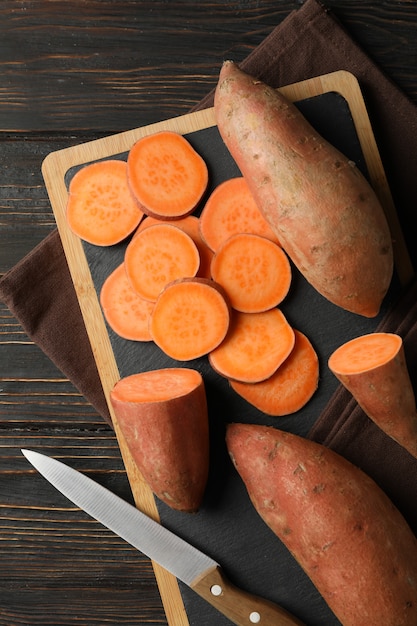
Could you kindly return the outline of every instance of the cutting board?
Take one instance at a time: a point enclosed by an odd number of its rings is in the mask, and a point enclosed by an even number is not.
[[[305,410],[287,418],[268,418],[234,395],[225,382],[212,372],[204,358],[191,365],[202,371],[206,384],[212,433],[212,466],[206,498],[199,513],[192,516],[172,511],[155,499],[133,463],[110,403],[109,409],[136,505],[144,512],[166,525],[220,562],[235,583],[285,606],[308,624],[334,625],[338,623],[298,566],[254,513],[243,488],[228,459],[223,443],[223,426],[229,420],[271,424],[305,436],[338,385],[326,369],[325,363],[331,351],[341,343],[358,334],[373,331],[400,287],[412,277],[413,271],[358,82],[351,73],[340,71],[284,87],[280,90],[297,105],[317,130],[355,161],[369,179],[380,199],[386,213],[393,237],[396,272],[391,289],[378,317],[370,320],[339,310],[319,296],[295,271],[292,292],[282,309],[294,325],[307,334],[319,353],[321,376],[319,391]],[[240,174],[222,142],[215,125],[214,112],[211,108],[50,153],[43,162],[42,171],[106,398],[116,381],[122,376],[141,370],[179,365],[161,354],[155,346],[120,340],[107,326],[100,309],[98,294],[105,278],[122,260],[126,242],[107,250],[84,243],[68,229],[65,216],[68,184],[74,172],[85,164],[110,157],[124,159],[133,143],[143,136],[165,129],[184,134],[209,163],[212,188],[224,179]],[[153,565],[168,623],[172,626],[222,626],[230,623],[157,564]]]

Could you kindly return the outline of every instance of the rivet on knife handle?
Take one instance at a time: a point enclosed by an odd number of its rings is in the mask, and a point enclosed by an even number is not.
[[[258,624],[262,626],[305,626],[302,622],[281,607],[269,601],[252,594],[243,591],[233,585],[228,581],[220,567],[215,567],[206,572],[202,576],[192,583],[191,588],[226,616],[234,623],[240,626],[252,626]]]

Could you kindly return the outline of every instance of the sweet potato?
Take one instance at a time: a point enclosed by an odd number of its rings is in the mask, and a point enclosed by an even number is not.
[[[231,388],[248,402],[267,415],[278,416],[288,415],[300,410],[311,398],[317,390],[319,377],[319,364],[317,354],[308,338],[298,330],[294,329],[295,339],[295,344],[290,354],[270,378],[256,383],[247,383],[234,380],[229,381]]]
[[[141,208],[135,201],[130,191],[127,181],[127,166],[125,161],[110,159],[86,165],[76,172],[70,182],[66,210],[66,219],[71,230],[83,240],[98,246],[109,246],[119,243],[130,235],[137,227],[144,214]]]
[[[383,431],[417,458],[417,413],[415,395],[408,371],[402,339],[398,334],[376,332],[360,336],[344,344],[334,351],[328,362],[329,368],[343,385],[348,389],[364,411]]]
[[[150,320],[150,333],[153,340],[163,352],[172,358],[181,361],[188,361],[205,355],[215,349],[224,339],[228,331],[230,322],[230,307],[223,289],[214,282],[208,279],[201,278],[189,279],[185,278],[170,282],[163,290],[155,303]]]
[[[198,271],[200,263],[200,257],[197,247],[191,237],[184,231],[171,224],[159,223],[143,230],[133,237],[126,249],[124,260],[127,275],[133,287],[140,296],[154,303],[158,296],[168,283],[179,278],[195,276]]]
[[[131,285],[126,273],[124,261],[111,272],[105,281],[100,292],[100,302],[104,316],[108,324],[116,334],[123,338],[134,341],[150,341],[151,337],[149,331],[149,320],[153,307],[153,303],[140,297]]]
[[[243,233],[251,233],[265,237],[279,244],[276,235],[267,222],[260,211],[255,201],[244,177],[238,176],[227,180],[219,184],[212,192],[206,202],[200,216],[200,229],[203,240],[214,252],[227,239],[233,235]]]
[[[207,482],[209,463],[209,430],[205,387],[200,372],[186,368],[168,368],[134,374],[124,378],[117,382],[110,394],[112,404],[120,427],[132,456],[143,477],[157,497],[173,509],[188,512],[195,512],[200,506]]]
[[[192,239],[197,247],[200,258],[200,263],[197,275],[198,277],[209,278],[211,277],[211,263],[214,253],[207,245],[201,236],[198,217],[194,215],[189,215],[184,218],[173,220],[162,220],[147,215],[141,222],[134,235],[134,237],[151,225],[164,223],[173,225],[187,233]]]
[[[258,313],[245,313],[234,311],[231,320],[229,332],[219,346],[209,353],[209,361],[214,370],[225,378],[250,383],[255,383],[269,378],[287,358],[293,349],[295,341],[295,332],[280,309],[274,308],[267,311]]]
[[[265,522],[287,547],[308,575],[343,626],[415,626],[417,622],[417,540],[402,515],[376,483],[358,468],[333,451],[317,443],[267,426],[230,424],[226,436],[228,449],[235,466],[245,484],[253,504]]]
[[[280,243],[304,277],[327,299],[346,310],[368,317],[376,316],[390,284],[393,270],[393,252],[390,230],[382,207],[375,192],[356,166],[315,131],[298,109],[279,92],[243,72],[230,60],[223,64],[216,89],[214,107],[218,128],[225,143],[247,181],[259,208],[278,237]]]
[[[185,217],[194,210],[205,192],[208,182],[208,169],[204,160],[194,149],[185,137],[180,134],[170,131],[161,131],[156,133],[143,137],[136,142],[129,151],[127,162],[127,173],[129,186],[140,207],[148,215],[163,219],[173,219]]]
[[[248,313],[256,313],[268,310],[280,304],[288,294],[292,276],[290,263],[286,254],[280,246],[264,237],[249,233],[234,234],[220,245],[215,253],[211,263],[211,274],[213,279],[225,289],[229,297],[231,305],[235,310]]]

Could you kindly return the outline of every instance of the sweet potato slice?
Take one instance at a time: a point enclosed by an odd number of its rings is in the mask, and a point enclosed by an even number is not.
[[[134,200],[127,183],[127,167],[126,162],[113,159],[88,164],[80,169],[73,177],[70,183],[66,211],[66,218],[70,229],[82,239],[94,245],[101,246],[109,246],[119,243],[129,236],[137,227],[144,213]]]
[[[134,235],[134,237],[146,228],[154,224],[169,223],[186,232],[192,239],[196,245],[200,256],[200,263],[197,276],[205,278],[211,278],[211,262],[214,254],[204,241],[200,233],[199,222],[199,218],[194,215],[189,215],[184,218],[176,220],[162,220],[148,216],[140,222],[139,226]]]
[[[211,273],[214,280],[224,287],[229,297],[231,306],[238,311],[249,313],[256,313],[265,311],[274,307],[281,303],[287,295],[291,284],[291,267],[287,256],[280,246],[266,238],[254,234],[240,233],[232,236],[219,246],[211,262]]]
[[[271,377],[258,383],[246,383],[230,380],[230,386],[234,391],[255,407],[266,414],[274,416],[282,416],[292,414],[304,407],[317,390],[319,377],[319,364],[317,354],[308,338],[298,330],[294,329],[295,337],[295,345],[289,356]]]
[[[209,465],[209,432],[206,397],[204,383],[200,373],[195,370],[184,368],[168,368],[135,374],[119,380],[111,391],[111,400],[118,422],[134,461],[155,495],[173,509],[188,512],[195,512],[201,504],[207,481]]]
[[[344,344],[334,351],[328,362],[329,367],[336,377],[350,392],[364,411],[383,431],[417,458],[417,413],[415,396],[408,370],[404,352],[402,338],[397,334],[377,332],[360,336]]]
[[[229,380],[237,380],[250,383],[262,381],[270,377],[286,359],[292,351],[295,341],[294,331],[283,314],[279,309],[275,308],[268,311],[259,313],[243,313],[234,311],[231,321],[230,329],[224,341],[215,349],[209,353],[209,362],[215,371]]]
[[[361,470],[333,451],[317,443],[267,426],[232,424],[227,429],[226,441],[228,449],[235,466],[245,484],[252,502],[260,516],[286,546],[308,575],[343,626],[413,626],[417,623],[417,540],[403,517],[383,491]]]
[[[254,199],[245,178],[241,176],[229,179],[218,185],[212,192],[206,202],[200,216],[200,229],[203,239],[212,250],[216,251],[221,244],[233,235],[243,233],[250,233],[265,237],[278,244],[278,238],[263,216]]]
[[[114,332],[123,338],[135,341],[150,341],[151,337],[149,331],[149,320],[153,307],[153,303],[141,298],[133,288],[126,274],[125,268],[125,264],[121,263],[107,278],[104,283],[100,292],[100,302],[105,319]]]
[[[127,162],[127,172],[130,189],[145,213],[161,219],[172,219],[184,217],[194,210],[205,192],[208,182],[208,170],[205,161],[194,149],[185,137],[180,134],[170,131],[162,131],[141,138],[133,145],[129,152]]]
[[[271,88],[240,70],[232,61],[223,63],[216,90],[214,107],[218,128],[225,143],[247,181],[256,203],[278,238],[281,245],[306,279],[325,297],[333,303],[349,311],[368,317],[376,316],[390,284],[393,270],[393,252],[390,230],[382,207],[373,189],[355,165],[316,132],[295,106],[278,91]]]
[[[200,263],[200,257],[197,247],[189,235],[179,228],[171,224],[160,223],[145,229],[132,239],[126,249],[124,261],[127,275],[133,287],[142,298],[155,302],[160,293],[168,283],[178,278],[195,276],[198,271]]]
[[[230,307],[226,296],[222,288],[211,280],[202,278],[180,279],[167,285],[156,301],[150,321],[150,332],[153,340],[169,357],[181,361],[188,361],[205,355],[214,349],[223,341],[229,328],[230,320]]]

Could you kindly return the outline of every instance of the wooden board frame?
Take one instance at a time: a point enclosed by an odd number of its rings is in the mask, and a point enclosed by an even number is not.
[[[66,174],[69,169],[88,162],[110,157],[128,151],[135,141],[144,136],[162,130],[170,130],[184,134],[215,126],[214,108],[204,110],[149,125],[50,153],[42,163],[42,172],[75,289],[114,426],[116,435],[135,502],[138,508],[158,521],[159,516],[153,495],[134,464],[120,430],[109,400],[110,391],[120,376],[81,240],[68,229],[65,215],[67,199]],[[355,77],[347,71],[338,71],[284,87],[279,90],[293,102],[330,92],[337,92],[347,101],[358,136],[368,170],[370,181],[379,197],[387,216],[393,237],[395,264],[401,283],[406,284],[412,277],[414,273],[397,216],[395,208],[359,85]],[[190,626],[176,578],[157,564],[153,563],[155,575],[169,626]]]

